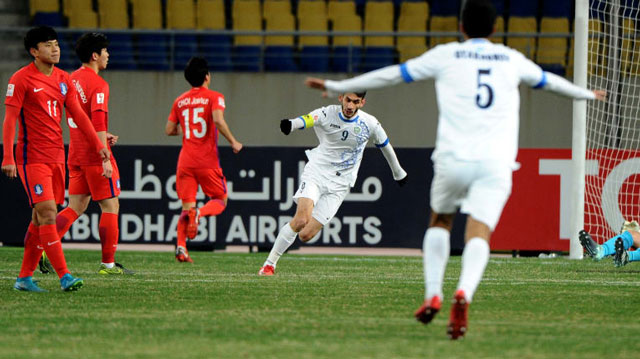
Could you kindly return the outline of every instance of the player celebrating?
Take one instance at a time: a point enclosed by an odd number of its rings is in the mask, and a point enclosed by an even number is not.
[[[43,26],[30,29],[24,39],[25,50],[34,58],[33,62],[19,70],[10,78],[5,103],[6,109],[3,127],[4,153],[2,168],[3,173],[11,178],[15,178],[18,173],[26,190],[29,202],[33,209],[32,219],[25,238],[25,249],[20,273],[13,287],[17,290],[40,292],[44,291],[33,282],[32,275],[37,266],[43,249],[60,278],[61,288],[66,291],[76,290],[83,285],[83,280],[72,276],[67,267],[56,225],[57,204],[61,204],[64,200],[65,162],[62,132],[60,124],[63,104],[84,136],[90,141],[92,149],[98,152],[104,167],[104,175],[109,177],[109,152],[99,139],[88,118],[84,113],[76,97],[76,91],[67,73],[54,67],[59,62],[60,50],[57,40],[57,33],[50,27]],[[20,119],[19,135],[16,150],[17,167],[14,161],[13,148],[16,120]]]
[[[258,274],[267,276],[274,275],[278,260],[294,241],[297,234],[303,242],[309,241],[333,218],[351,188],[355,184],[358,170],[360,166],[365,146],[370,139],[380,148],[392,171],[394,180],[398,181],[400,185],[405,185],[408,175],[402,168],[383,128],[375,117],[363,111],[359,111],[365,104],[365,93],[347,92],[339,96],[340,105],[333,105],[317,109],[306,115],[293,119],[282,119],[280,126],[282,132],[287,135],[294,129],[302,130],[313,127],[320,143],[317,147],[306,152],[309,161],[306,165],[301,176],[299,189],[293,197],[298,205],[293,219],[281,228],[268,257]]]
[[[196,236],[199,216],[216,216],[223,212],[227,203],[227,192],[226,181],[219,163],[218,148],[218,131],[228,140],[234,153],[238,153],[243,146],[232,134],[224,118],[225,101],[222,94],[209,89],[211,78],[206,59],[199,57],[193,57],[188,62],[184,72],[185,78],[193,88],[178,97],[174,102],[164,131],[168,136],[183,135],[182,146],[178,162],[176,178],[176,187],[178,195],[182,202],[182,211],[177,228],[177,242],[175,255],[178,262],[193,262],[186,249],[186,238],[192,239]],[[200,209],[196,209],[196,196],[199,184],[204,192],[211,199]]]
[[[640,261],[640,250],[629,251],[630,247],[640,248],[640,226],[637,221],[624,221],[620,234],[613,237],[608,240],[602,245],[598,245],[585,230],[581,230],[579,234],[579,239],[581,244],[589,257],[595,261],[599,261],[608,256],[614,256],[613,260],[615,267],[620,267],[624,266],[630,262],[636,261]]]
[[[118,167],[111,153],[111,161],[106,164],[112,172],[110,179],[102,176],[102,161],[92,149],[91,144],[77,127],[71,117],[69,117],[70,139],[68,160],[69,172],[69,206],[59,213],[57,220],[58,235],[62,237],[76,219],[86,211],[91,198],[99,204],[102,212],[99,224],[99,234],[102,246],[102,261],[98,273],[106,275],[113,274],[134,274],[114,260],[119,235],[118,222],[120,183]],[[108,133],[108,114],[109,84],[99,75],[99,71],[106,69],[109,57],[107,50],[108,41],[105,35],[100,33],[87,33],[80,37],[76,44],[76,53],[83,65],[71,74],[70,78],[77,91],[82,109],[90,118],[99,138],[104,146],[109,150],[108,137],[114,144],[117,138]]]
[[[447,329],[449,336],[453,339],[463,336],[467,329],[467,311],[488,261],[490,251],[488,242],[511,191],[512,177],[518,147],[519,103],[519,82],[577,99],[605,99],[605,91],[590,91],[576,86],[556,75],[546,72],[518,52],[500,44],[494,44],[486,39],[494,30],[496,12],[490,0],[467,0],[464,7],[461,28],[466,40],[438,46],[403,64],[390,66],[343,81],[333,81],[309,78],[306,82],[308,86],[337,93],[370,89],[431,78],[435,79],[439,116],[436,144],[432,158],[434,165],[434,177],[431,187],[431,221],[423,242],[424,265],[426,290],[424,303],[415,313],[416,318],[423,323],[429,323],[441,308],[443,278],[450,251],[450,233],[455,212],[461,205],[461,212],[468,214],[465,235],[465,246],[462,256],[462,268]]]

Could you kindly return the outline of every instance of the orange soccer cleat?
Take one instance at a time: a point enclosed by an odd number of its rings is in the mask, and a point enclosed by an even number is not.
[[[467,328],[468,308],[469,304],[465,298],[464,291],[458,290],[455,294],[453,301],[453,304],[451,308],[450,320],[447,329],[447,333],[452,340],[455,340],[465,335]]]
[[[431,322],[435,316],[439,311],[441,307],[442,301],[439,296],[433,296],[430,301],[426,299],[422,305],[414,314],[416,319],[424,324],[427,324]]]
[[[259,270],[258,274],[262,276],[273,276],[275,273],[275,269],[273,266],[269,265],[265,265]]]
[[[180,262],[184,262],[193,263],[193,261],[190,257],[185,247],[178,246],[176,249],[175,256],[177,261]]]

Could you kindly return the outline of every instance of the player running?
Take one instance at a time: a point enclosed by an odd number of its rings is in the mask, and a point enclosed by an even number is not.
[[[199,216],[216,216],[223,212],[227,203],[227,193],[226,180],[220,166],[218,151],[218,131],[227,139],[234,153],[238,153],[244,146],[234,138],[224,118],[225,100],[222,94],[209,89],[211,78],[206,59],[199,57],[193,57],[188,62],[184,72],[185,78],[193,88],[178,97],[174,102],[164,131],[168,136],[183,135],[182,146],[177,166],[176,183],[177,193],[182,202],[182,212],[177,227],[177,242],[175,255],[178,262],[193,262],[186,249],[186,238],[193,239],[197,235]],[[199,184],[204,192],[211,199],[201,208],[196,208],[196,196]]]
[[[306,151],[308,159],[300,179],[300,186],[293,198],[297,205],[296,212],[293,219],[281,228],[269,255],[258,274],[267,276],[274,275],[276,266],[279,259],[295,240],[297,234],[302,242],[310,241],[335,215],[350,189],[355,183],[365,147],[369,140],[373,141],[376,147],[380,148],[392,171],[393,177],[401,186],[407,182],[407,174],[400,165],[396,155],[382,126],[374,116],[360,110],[365,104],[365,93],[347,92],[339,96],[340,105],[333,105],[317,109],[306,115],[293,119],[281,120],[280,129],[286,136],[294,129],[301,130],[313,127],[320,143],[316,148]]]
[[[467,329],[468,306],[481,279],[490,255],[489,240],[511,191],[512,178],[518,146],[519,106],[519,84],[523,82],[534,88],[548,90],[577,99],[604,99],[606,91],[591,91],[575,86],[563,78],[545,71],[518,52],[501,44],[493,44],[487,38],[495,29],[496,10],[489,0],[467,0],[463,9],[461,30],[466,40],[438,46],[403,64],[390,66],[343,81],[307,79],[307,86],[337,93],[348,91],[360,91],[431,78],[435,79],[439,116],[436,144],[432,157],[434,165],[434,176],[431,186],[431,220],[423,242],[424,267],[426,292],[424,304],[415,312],[415,317],[425,324],[429,323],[441,308],[443,278],[450,251],[450,233],[455,212],[460,207],[467,217],[461,275],[455,293],[447,331],[452,340],[464,335]]]
[[[99,226],[99,234],[102,247],[102,262],[97,273],[105,275],[134,274],[115,261],[115,253],[117,248],[119,235],[118,222],[120,183],[119,171],[115,159],[111,152],[111,161],[106,163],[111,172],[111,178],[102,176],[102,161],[92,149],[91,144],[77,127],[72,117],[67,118],[70,131],[70,138],[68,159],[69,175],[69,206],[59,213],[57,220],[58,235],[62,238],[77,218],[85,212],[91,199],[99,203],[101,211]],[[108,41],[103,33],[86,33],[77,40],[75,51],[83,66],[71,74],[70,78],[77,91],[79,101],[84,112],[89,117],[103,145],[108,149],[110,144],[115,144],[117,137],[108,133],[108,117],[109,85],[98,73],[106,68],[109,60]]]
[[[3,127],[4,154],[1,172],[11,178],[15,178],[17,173],[20,177],[28,197],[29,203],[33,208],[32,219],[25,237],[25,249],[20,273],[14,285],[14,289],[24,291],[45,292],[32,281],[32,275],[38,264],[43,248],[60,279],[61,288],[66,291],[76,290],[83,285],[83,280],[72,276],[67,267],[56,225],[57,204],[62,204],[64,200],[65,184],[65,169],[64,146],[60,122],[64,105],[82,134],[89,141],[91,150],[95,151],[102,162],[104,176],[110,177],[109,159],[110,154],[107,148],[102,144],[88,118],[83,111],[76,97],[76,91],[67,73],[55,67],[61,57],[55,29],[41,25],[28,31],[24,40],[25,49],[34,58],[33,62],[17,71],[9,80],[5,103],[6,109]],[[18,140],[16,148],[16,161],[14,161],[13,144],[17,119],[20,121]]]
[[[608,256],[613,256],[614,267],[622,267],[631,262],[636,261],[640,261],[640,250],[629,251],[630,247],[640,248],[640,226],[637,221],[624,221],[620,234],[611,238],[601,245],[598,245],[591,237],[589,233],[584,230],[579,231],[579,240],[587,255],[595,261],[599,261]]]

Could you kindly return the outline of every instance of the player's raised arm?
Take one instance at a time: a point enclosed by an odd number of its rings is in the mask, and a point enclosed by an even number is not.
[[[15,178],[17,175],[16,166],[15,164],[13,147],[16,127],[16,122],[20,113],[20,109],[13,106],[5,106],[5,115],[3,125],[3,151],[2,172],[10,178]]]
[[[217,109],[212,112],[213,120],[220,133],[225,137],[230,144],[234,153],[238,153],[243,147],[242,143],[236,140],[224,119],[224,115],[222,109]]]

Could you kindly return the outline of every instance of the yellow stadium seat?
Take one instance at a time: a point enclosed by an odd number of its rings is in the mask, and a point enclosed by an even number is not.
[[[507,43],[508,46],[517,50],[524,54],[529,59],[535,59],[535,48],[536,40],[535,36],[537,33],[537,23],[535,17],[517,17],[511,16],[508,21],[508,29],[509,33],[527,33],[534,36],[523,37],[507,36]]]
[[[336,18],[340,16],[352,16],[356,15],[356,10],[355,1],[349,0],[343,1],[329,1],[327,8],[327,12],[328,20],[335,24]]]
[[[362,31],[362,22],[361,18],[356,14],[348,15],[340,15],[335,18],[333,25],[333,31]],[[362,37],[358,35],[339,35],[333,36],[333,47],[342,46],[362,46]]]
[[[400,58],[400,62],[404,62],[409,59],[420,55],[427,50],[426,41],[426,36],[398,36],[396,49],[397,48]],[[426,32],[426,19],[420,14],[417,16],[413,16],[405,14],[398,19],[398,32]]]
[[[295,31],[295,19],[293,15],[289,14],[282,14],[278,15],[273,15],[266,19],[266,31]],[[265,45],[270,46],[293,46],[294,42],[294,35],[269,35],[265,37]]]
[[[132,6],[133,28],[140,29],[162,29],[162,21],[161,0],[132,0]]]
[[[369,26],[377,26],[372,23],[376,20],[386,18],[391,18],[392,22],[394,18],[394,7],[393,2],[389,1],[367,1],[365,7],[365,30]],[[369,17],[372,20],[368,20]],[[368,26],[369,21],[371,23]],[[383,25],[382,27],[387,27]]]
[[[168,0],[166,4],[166,10],[167,28],[176,29],[196,29],[195,8],[194,0]]]
[[[269,1],[265,1],[263,5],[263,18],[267,19],[272,16],[291,15],[291,4],[289,0],[271,0]]]
[[[68,17],[70,17],[73,11],[83,13],[95,10],[93,8],[93,4],[92,0],[63,0],[63,14]]]
[[[496,18],[495,29],[495,33],[504,33],[504,18],[500,16]],[[503,44],[504,42],[504,37],[502,36],[496,36],[494,35],[490,37],[490,40],[495,43]]]
[[[237,0],[233,1],[232,10],[232,17],[234,21],[239,17],[248,16],[252,16],[256,14],[262,18],[262,9],[261,4],[259,0]]]
[[[387,32],[393,32],[393,18],[386,15],[371,15],[371,14],[365,17],[365,24],[364,31]],[[381,36],[365,35],[365,46],[370,47],[390,47],[394,46],[394,41],[393,36]]]
[[[620,51],[621,71],[626,74],[632,75],[636,75],[640,72],[639,65],[638,52],[640,49],[635,41],[636,25],[635,21],[629,18],[623,18],[622,23],[622,31],[621,36],[623,36]],[[635,55],[634,52],[634,43],[635,45]]]
[[[320,15],[327,15],[327,6],[324,0],[301,0],[298,2],[297,15],[298,19],[305,17]]]
[[[127,0],[98,0],[98,7],[100,27],[111,29],[124,29],[129,28],[129,17],[127,9]]]
[[[432,16],[430,22],[430,31],[435,32],[456,32],[459,30],[458,25],[458,21],[457,17],[453,16]],[[436,37],[432,36],[430,40],[430,46],[433,47],[437,45],[451,42],[460,40],[456,36]]]
[[[536,62],[541,65],[558,65],[564,68],[567,64],[566,59],[568,42],[567,38],[559,38],[555,37],[551,38],[547,37],[539,37],[538,42],[537,58]],[[542,17],[540,25],[540,33],[565,33],[569,34],[569,20],[566,18],[556,18]]]
[[[318,14],[319,15],[300,18],[298,18],[298,31],[312,31],[319,32],[328,30],[328,20],[326,15]],[[328,46],[328,36],[307,36],[301,35],[299,38],[299,43],[300,47],[309,46]]]
[[[606,46],[602,46],[603,44],[597,34],[603,34],[603,23],[597,19],[590,19],[588,24],[589,28],[588,33],[596,36],[589,36],[587,50],[587,70],[589,75],[606,76],[607,72],[606,69],[607,59],[606,61],[607,51]],[[568,59],[567,72],[567,76],[572,77],[574,68],[574,39],[571,37]],[[606,44],[606,40],[602,41]]]
[[[196,17],[198,29],[210,29],[219,30],[226,28],[225,20],[226,22],[224,0],[198,0],[197,5]]]
[[[30,15],[33,16],[37,12],[60,12],[59,0],[29,0],[30,11]]]
[[[429,6],[427,2],[423,1],[413,2],[415,1],[402,1],[400,8],[400,13],[399,18],[410,16],[408,17],[423,17],[425,21],[428,19],[429,13]]]
[[[69,16],[69,28],[82,28],[80,29],[97,28],[98,26],[98,17],[96,13],[92,10],[85,10],[83,11],[74,9]]]
[[[262,31],[262,18],[260,12],[257,13],[249,13],[243,16],[238,16],[234,17],[233,22],[233,30],[254,31]],[[258,46],[262,44],[262,39],[260,35],[234,35],[234,44],[237,46]]]

